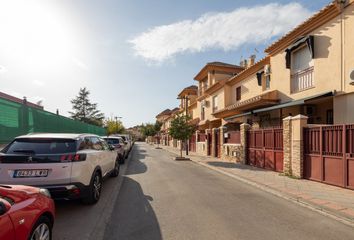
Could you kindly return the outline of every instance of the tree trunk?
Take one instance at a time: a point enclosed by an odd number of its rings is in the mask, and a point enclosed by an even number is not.
[[[180,141],[180,157],[182,158],[183,144],[182,145],[183,141]]]

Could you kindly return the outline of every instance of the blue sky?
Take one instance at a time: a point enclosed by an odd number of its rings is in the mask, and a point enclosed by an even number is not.
[[[329,0],[274,1],[200,0],[182,0],[178,1],[156,0],[114,0],[1,0],[0,5],[0,28],[5,38],[0,39],[0,90],[19,97],[26,96],[33,101],[42,100],[45,109],[53,112],[58,108],[61,114],[67,115],[71,108],[70,101],[77,93],[80,87],[87,87],[91,92],[92,101],[98,103],[99,108],[107,116],[121,116],[123,122],[127,127],[146,122],[152,122],[157,114],[164,109],[177,107],[178,103],[176,96],[184,87],[197,83],[192,79],[207,62],[216,61],[238,64],[242,56],[246,58],[255,53],[255,48],[260,52],[256,55],[259,60],[263,55],[263,49],[282,34],[317,10],[328,4]]]

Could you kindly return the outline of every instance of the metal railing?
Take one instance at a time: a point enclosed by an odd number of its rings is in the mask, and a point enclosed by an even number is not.
[[[303,91],[307,89],[315,87],[314,86],[314,76],[313,78],[314,67],[310,67],[306,69],[295,73],[291,75],[291,93],[295,93]]]

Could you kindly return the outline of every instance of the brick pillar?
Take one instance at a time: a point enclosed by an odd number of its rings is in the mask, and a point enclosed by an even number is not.
[[[289,116],[283,119],[283,171],[285,175],[290,176],[292,175],[291,163],[292,151],[292,118],[293,117]]]
[[[240,160],[242,164],[246,164],[247,158],[246,160],[247,148],[247,132],[250,128],[252,126],[248,125],[250,124],[244,123],[240,125],[240,137],[241,147]]]
[[[224,158],[225,154],[224,147],[224,143],[225,137],[224,139],[224,134],[226,131],[226,127],[222,126],[219,128],[219,132],[220,136],[219,134],[220,150],[220,158]]]
[[[210,143],[209,144],[210,140],[208,136],[210,133],[211,135],[211,129],[206,129],[205,131],[206,137],[207,135],[206,140],[206,147],[205,152],[207,156],[208,154],[208,147]]]
[[[214,158],[215,154],[216,140],[216,134],[217,128],[212,128],[212,132],[211,130],[212,135],[212,139],[211,152],[211,156],[213,156]]]
[[[291,167],[292,175],[299,178],[303,178],[304,153],[303,138],[303,128],[307,126],[307,123],[308,117],[303,115],[298,115],[292,118],[292,141],[291,162]]]

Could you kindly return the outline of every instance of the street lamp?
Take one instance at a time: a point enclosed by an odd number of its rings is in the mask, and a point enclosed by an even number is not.
[[[123,117],[119,117],[115,116],[116,128],[116,133],[118,133],[118,117],[120,119]]]

